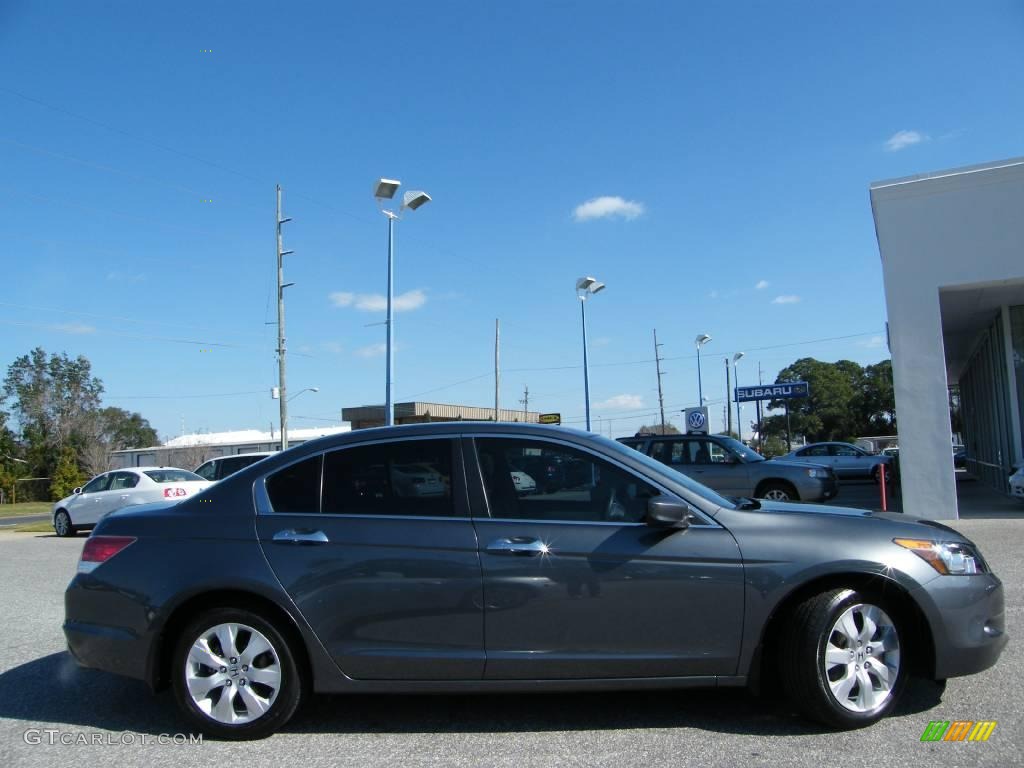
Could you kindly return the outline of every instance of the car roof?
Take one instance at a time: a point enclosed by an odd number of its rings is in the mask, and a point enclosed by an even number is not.
[[[266,452],[252,452],[235,454],[213,457],[209,459],[205,463],[212,461],[217,461],[241,457],[252,457],[256,456],[261,457],[265,457],[275,455],[276,451],[268,451]]]

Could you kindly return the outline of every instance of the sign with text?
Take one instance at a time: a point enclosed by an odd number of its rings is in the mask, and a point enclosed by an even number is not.
[[[736,386],[735,391],[735,401],[740,402],[766,400],[800,398],[809,396],[809,387],[807,382],[786,382],[782,383],[748,386]]]
[[[546,413],[544,414],[540,414],[538,418],[538,424],[561,425],[561,418],[560,413]]]

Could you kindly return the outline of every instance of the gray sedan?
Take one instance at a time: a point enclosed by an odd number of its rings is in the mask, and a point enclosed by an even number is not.
[[[872,454],[852,444],[841,442],[823,442],[809,444],[780,457],[781,461],[830,466],[839,478],[852,479],[878,479],[879,467],[886,466],[886,479],[891,478],[892,464],[892,456]]]
[[[974,673],[994,665],[1006,642],[1002,585],[973,543],[946,526],[862,510],[726,498],[620,443],[572,430],[526,425],[463,422],[362,430],[306,443],[248,467],[173,507],[160,504],[122,510],[102,519],[84,546],[77,573],[66,591],[64,629],[72,655],[82,664],[169,687],[191,727],[225,739],[261,738],[279,729],[314,692],[372,693],[611,690],[734,685],[781,691],[807,716],[841,729],[869,725],[892,711],[912,674],[936,680]],[[518,494],[512,474],[527,456],[580,467],[549,488]],[[441,493],[420,494],[395,481],[394,467],[425,466],[444,479]]]

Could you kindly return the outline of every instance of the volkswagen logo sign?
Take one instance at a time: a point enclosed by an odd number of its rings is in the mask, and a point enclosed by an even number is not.
[[[687,416],[687,424],[690,429],[698,430],[704,427],[706,420],[704,413],[698,410],[690,412]]]

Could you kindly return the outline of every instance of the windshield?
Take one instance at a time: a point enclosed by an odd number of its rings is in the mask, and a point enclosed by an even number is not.
[[[674,482],[685,487],[698,496],[717,506],[734,507],[735,502],[705,486],[665,464],[627,445],[610,439],[598,436],[591,436],[594,440],[598,441],[605,447],[611,449],[616,453],[640,462],[648,469],[659,475],[667,476]]]
[[[744,462],[749,463],[765,461],[764,457],[735,438],[728,437],[726,438],[719,438],[720,442],[730,450],[741,457]]]
[[[145,470],[145,474],[156,483],[166,483],[196,481],[207,482],[205,478],[192,472],[178,469]]]

